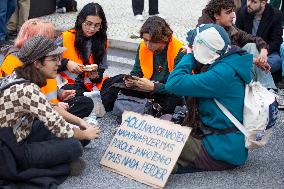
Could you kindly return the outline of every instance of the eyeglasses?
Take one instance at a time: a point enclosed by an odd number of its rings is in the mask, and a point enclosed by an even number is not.
[[[83,22],[84,26],[89,29],[101,29],[102,28],[102,24],[100,23],[94,23],[90,21],[87,20]]]
[[[52,58],[48,59],[47,58],[43,60],[47,61],[58,62],[60,61],[60,60],[59,56],[53,56]]]

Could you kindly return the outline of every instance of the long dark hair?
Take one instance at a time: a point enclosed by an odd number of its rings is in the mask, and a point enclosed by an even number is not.
[[[17,75],[19,78],[23,78],[30,81],[30,82],[34,83],[40,87],[40,88],[46,85],[47,84],[46,79],[40,71],[35,67],[33,63],[29,63],[31,64],[23,64],[23,66],[21,66],[15,69],[15,71]],[[37,61],[44,65],[44,61],[46,57],[43,57],[37,60]]]
[[[201,123],[199,119],[199,116],[197,106],[198,102],[198,98],[194,97],[188,97],[187,102],[188,112],[182,125],[188,126],[193,128],[192,134],[196,136],[198,135],[198,128]],[[199,74],[203,72],[206,72],[210,65],[211,64],[206,65],[196,62],[196,63],[193,69],[194,74]]]
[[[103,10],[101,6],[97,3],[87,3],[89,4],[85,5],[78,15],[75,24],[75,28],[76,32],[75,37],[75,48],[78,53],[83,60],[84,65],[88,64],[89,62],[89,57],[86,56],[86,52],[85,48],[86,44],[86,39],[90,39],[86,37],[85,37],[83,33],[82,26],[83,22],[85,21],[87,16],[97,16],[101,18],[102,20],[101,26],[100,30],[96,32],[93,36],[90,37],[91,39],[92,44],[91,53],[94,59],[94,63],[98,64],[99,65],[101,63],[106,52],[106,47],[107,33],[106,35],[107,27],[107,23],[105,15]]]

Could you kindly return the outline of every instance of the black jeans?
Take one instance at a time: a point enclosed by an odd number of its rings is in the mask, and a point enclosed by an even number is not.
[[[134,16],[139,15],[137,14],[142,14],[142,13],[144,9],[144,0],[132,0],[132,5]],[[149,0],[149,15],[152,15],[159,14],[158,9],[158,0]]]
[[[49,168],[58,165],[68,163],[77,159],[82,156],[83,148],[79,140],[73,138],[63,139],[58,138],[47,129],[41,121],[35,120],[33,124],[31,134],[23,141],[22,141],[21,145],[24,149],[25,154],[24,154],[27,161],[27,166],[31,168],[31,167],[38,168]]]
[[[112,111],[113,109],[114,104],[117,98],[118,94],[120,90],[126,95],[135,97],[142,98],[154,99],[154,102],[159,103],[162,107],[162,113],[165,114],[172,114],[174,111],[176,106],[181,106],[185,105],[185,101],[184,101],[183,97],[178,96],[171,94],[157,94],[145,93],[137,91],[129,90],[121,90],[121,89],[114,86],[112,86],[116,83],[123,83],[123,79],[124,75],[122,74],[109,78],[110,79],[104,81],[101,91],[101,94],[102,102],[107,112]]]
[[[66,85],[62,87],[62,89],[67,90],[76,90],[76,94],[74,98],[64,101],[64,102],[68,103],[69,107],[68,112],[81,118],[88,117],[91,113],[94,107],[94,104],[92,99],[88,97],[83,96],[84,91],[85,92],[89,92],[84,86],[74,85]]]

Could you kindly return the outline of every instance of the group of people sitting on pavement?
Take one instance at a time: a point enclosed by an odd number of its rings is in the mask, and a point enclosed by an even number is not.
[[[268,89],[277,89],[277,83],[284,74],[279,76],[275,73],[283,71],[280,55],[280,47],[282,39],[281,13],[269,5],[266,0],[247,0],[246,4],[237,11],[236,26],[233,22],[235,5],[233,0],[210,0],[203,11],[196,28],[187,33],[187,46],[175,37],[168,23],[163,18],[156,16],[149,17],[140,29],[141,42],[137,51],[134,67],[129,75],[120,74],[109,78],[103,74],[108,67],[107,60],[108,41],[107,36],[107,21],[102,7],[96,3],[88,3],[78,14],[74,28],[63,32],[54,40],[54,27],[52,23],[39,19],[32,19],[25,22],[18,33],[14,46],[7,50],[0,71],[1,76],[0,91],[0,135],[7,138],[0,137],[0,144],[12,145],[16,150],[15,161],[19,162],[17,152],[22,152],[20,162],[16,168],[20,170],[55,168],[62,165],[67,167],[65,174],[78,175],[84,169],[84,162],[81,158],[84,148],[90,141],[99,137],[100,129],[96,126],[82,119],[88,117],[96,106],[91,98],[84,95],[85,92],[100,91],[102,103],[107,112],[112,111],[117,97],[120,92],[126,95],[150,99],[160,106],[160,113],[153,116],[160,117],[166,114],[173,114],[176,106],[188,106],[188,126],[199,124],[212,129],[227,130],[221,134],[199,135],[190,135],[174,169],[173,173],[187,173],[199,171],[210,171],[231,169],[245,164],[248,154],[245,144],[244,136],[221,111],[213,100],[217,99],[242,123],[243,115],[245,85],[253,80],[258,81]],[[123,84],[122,88],[114,84]],[[4,174],[0,168],[0,176]],[[10,140],[7,135],[15,139]]]

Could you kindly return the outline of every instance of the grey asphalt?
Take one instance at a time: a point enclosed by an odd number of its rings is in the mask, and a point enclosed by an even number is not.
[[[258,150],[250,151],[248,160],[245,166],[233,170],[227,171],[204,172],[170,176],[166,188],[207,188],[254,188],[279,189],[284,188],[284,141],[283,112],[279,112],[279,118],[278,123],[274,130],[273,135],[268,145],[264,148]],[[92,142],[85,148],[83,158],[87,163],[87,167],[80,176],[74,177],[70,177],[58,188],[63,189],[116,188],[150,188],[150,187],[110,171],[103,168],[99,163],[109,143],[113,136],[112,131],[118,125],[113,114],[108,112],[104,117],[99,119],[99,124],[102,131],[99,139]],[[134,50],[140,40],[130,38],[131,34],[136,36],[143,22],[136,21],[132,14],[131,4],[131,0],[96,0],[101,4],[105,11],[109,26],[108,33],[108,37],[110,41],[110,46],[119,48],[119,46],[129,47],[134,45]],[[160,13],[164,15],[178,38],[185,42],[186,32],[195,25],[203,7],[208,0],[180,0],[176,1],[170,0],[160,0],[159,5]],[[134,59],[133,54],[131,55],[120,52],[110,50],[108,57],[111,65],[105,74],[112,76],[121,73],[128,73],[133,65]],[[64,14],[54,14],[43,17],[44,19],[52,21],[55,25],[57,30],[61,31],[73,27],[77,13],[68,13]],[[78,8],[81,9],[87,2],[94,2],[91,0],[78,0]],[[148,1],[145,1],[145,8],[144,15],[147,15],[148,5]]]

